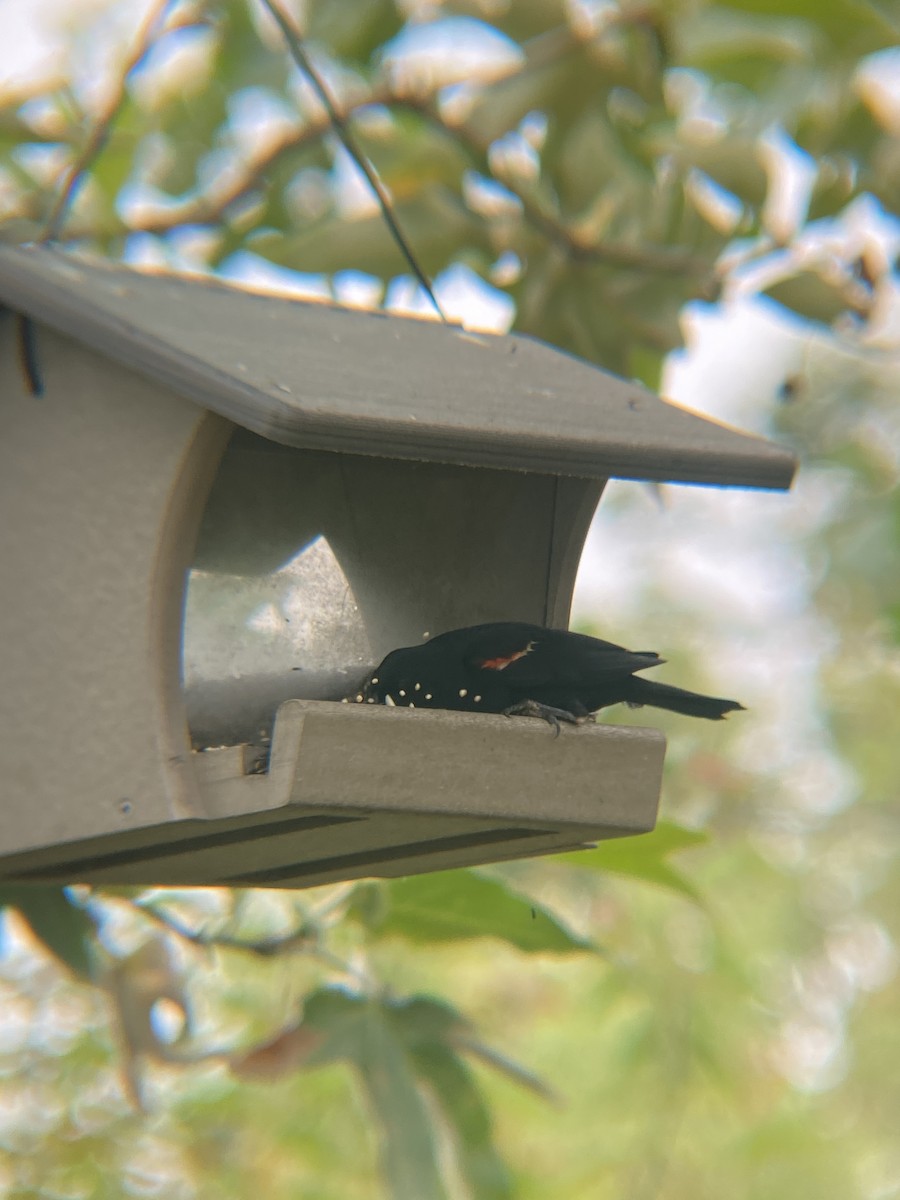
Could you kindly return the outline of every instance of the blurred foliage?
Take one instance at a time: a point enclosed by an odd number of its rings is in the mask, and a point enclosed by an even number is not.
[[[0,984],[0,1192],[11,1195],[227,1197],[431,1197],[686,1198],[887,1200],[899,1194],[900,1035],[897,1024],[898,804],[900,441],[897,398],[898,110],[884,79],[897,76],[900,15],[888,0],[653,0],[642,2],[312,0],[302,7],[311,49],[387,188],[424,268],[435,277],[459,264],[515,302],[515,327],[656,386],[669,352],[682,346],[685,306],[756,291],[795,316],[796,362],[778,405],[760,403],[757,427],[776,426],[804,460],[799,499],[768,532],[801,599],[779,610],[786,636],[748,714],[710,731],[661,717],[671,735],[663,821],[656,833],[560,859],[295,893],[6,889]],[[170,3],[100,130],[92,54],[100,42],[136,57],[122,6],[87,5],[67,19],[65,69],[0,87],[0,236],[38,235],[69,172],[78,176],[59,240],[111,256],[226,273],[240,251],[332,282],[352,267],[387,289],[405,267],[270,22],[246,0]],[[754,660],[773,629],[685,598],[663,562],[682,526],[655,545],[614,637],[685,647],[680,680],[716,641]],[[644,500],[610,508],[636,546],[652,538]],[[745,346],[734,373],[751,372],[771,351]],[[467,54],[490,36],[493,58]],[[798,668],[790,636],[809,650]],[[441,35],[417,54],[416,37]]]

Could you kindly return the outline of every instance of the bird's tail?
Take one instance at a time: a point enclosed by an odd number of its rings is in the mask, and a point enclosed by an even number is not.
[[[735,701],[707,696],[673,686],[636,677],[631,677],[628,682],[627,691],[624,699],[631,706],[647,705],[687,715],[715,720],[723,719],[730,711],[743,710],[744,706]]]

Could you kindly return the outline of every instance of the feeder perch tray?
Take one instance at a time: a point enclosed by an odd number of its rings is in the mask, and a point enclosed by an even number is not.
[[[564,729],[557,738],[549,726],[529,719],[289,700],[278,710],[267,773],[252,773],[256,751],[245,745],[206,750],[195,755],[195,766],[208,817],[117,836],[112,849],[104,838],[68,845],[64,857],[37,852],[6,859],[3,873],[13,880],[174,885],[189,884],[302,887],[365,876],[397,876],[580,848],[602,839],[652,830],[655,821],[666,742],[657,730],[596,724]]]

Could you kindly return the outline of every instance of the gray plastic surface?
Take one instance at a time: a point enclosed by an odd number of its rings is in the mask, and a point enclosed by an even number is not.
[[[0,245],[0,300],[172,388],[177,393],[275,442],[313,449],[596,478],[614,477],[782,488],[789,486],[796,463],[788,451],[666,403],[646,389],[525,336],[472,333],[427,321],[256,294],[212,280],[144,272],[72,256],[48,247]]]
[[[599,725],[564,729],[557,739],[547,724],[529,719],[291,700],[279,709],[268,774],[247,774],[254,758],[238,746],[206,751],[193,756],[207,820],[174,822],[130,836],[58,847],[5,859],[3,875],[21,881],[79,880],[110,883],[229,884],[300,887],[368,875],[399,875],[553,852],[654,828],[665,745],[663,735],[654,729]]]

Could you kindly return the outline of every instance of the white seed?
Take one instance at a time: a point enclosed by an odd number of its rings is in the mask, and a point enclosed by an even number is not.
[[[479,702],[483,699],[481,695],[475,695],[473,698],[474,702]]]
[[[372,677],[370,682],[372,683],[370,684],[376,685],[379,683],[379,679],[376,677]]]
[[[426,701],[430,701],[434,698],[433,697],[431,693],[426,693],[425,697]]]
[[[366,701],[366,703],[371,704],[375,704],[376,702],[375,698],[369,697]]]
[[[408,706],[408,707],[413,709],[417,707],[416,706],[413,702],[410,702]]]
[[[465,698],[468,694],[468,690],[465,688],[460,688],[458,694],[460,698]]]
[[[356,694],[356,702],[359,703],[363,702],[364,698],[363,692],[362,694],[361,692]]]
[[[421,685],[418,681],[414,686],[414,690],[417,691],[421,690]]]
[[[396,703],[391,695],[386,694],[385,699],[385,705],[395,707]]]
[[[402,689],[399,691],[399,695],[402,699],[406,697],[406,691]]]

